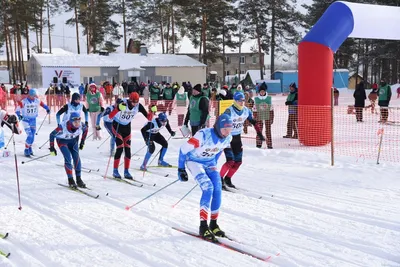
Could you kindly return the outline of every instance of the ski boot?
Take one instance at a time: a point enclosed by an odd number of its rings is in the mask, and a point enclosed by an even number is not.
[[[68,184],[70,188],[72,188],[76,189],[77,187],[77,186],[73,178],[68,178]]]
[[[213,232],[209,229],[208,225],[202,226],[202,224],[199,228],[199,236],[200,236],[205,240],[213,242],[218,242],[218,241]]]
[[[231,188],[236,188],[234,184],[232,184],[231,179],[230,177],[225,177],[224,181],[226,186],[230,187]]]
[[[27,157],[31,157],[31,152],[30,154],[29,148],[26,148],[24,151],[24,155]]]
[[[217,237],[225,237],[225,232],[220,229],[216,222],[214,224],[213,221],[210,222],[210,227],[209,227],[213,234]]]
[[[130,174],[128,169],[125,169],[124,172],[124,178],[127,179],[133,180],[133,178],[131,174]]]
[[[35,156],[34,155],[32,148],[33,147],[29,147],[29,152],[31,156]]]
[[[118,168],[114,168],[113,173],[113,177],[116,178],[122,179],[121,178],[121,176],[118,171]]]
[[[78,187],[82,188],[86,188],[86,184],[82,181],[80,176],[77,176],[76,179],[76,183]]]
[[[147,167],[143,164],[140,166],[140,170],[143,171],[147,171]]]
[[[163,167],[171,167],[173,166],[168,163],[162,160],[159,160],[158,162],[158,166]]]
[[[225,184],[224,180],[225,179],[221,177],[222,190],[227,191],[228,191],[228,190]]]

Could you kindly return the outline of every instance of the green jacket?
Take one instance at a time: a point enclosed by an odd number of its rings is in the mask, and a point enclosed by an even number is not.
[[[257,111],[257,120],[269,120],[270,118],[270,114],[272,102],[272,100],[270,96],[265,97],[265,98],[258,96],[256,97],[255,98],[255,103]]]

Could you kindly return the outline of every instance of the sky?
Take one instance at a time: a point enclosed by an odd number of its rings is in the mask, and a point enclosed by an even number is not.
[[[73,17],[73,12],[64,12],[51,18],[52,25],[54,23],[54,28],[52,32],[52,47],[58,47],[63,48],[72,52],[77,52],[76,41],[75,27],[65,25],[65,23],[69,18]],[[199,49],[195,49],[192,45],[189,39],[184,38],[182,42],[177,46],[181,46],[180,53],[197,53]],[[255,40],[245,42],[242,47],[242,52],[251,52],[251,47],[256,44]],[[150,53],[162,53],[161,44],[155,44],[148,47]],[[81,53],[86,51],[86,38],[81,33],[80,40]],[[297,0],[297,4],[302,12],[305,10],[299,6],[304,3],[310,4],[313,0]],[[30,34],[31,46],[37,43],[35,34],[32,31]],[[47,30],[45,28],[46,34],[43,38],[43,47],[48,47],[48,39]],[[120,41],[120,47],[116,50],[119,52],[123,52],[123,37]],[[122,26],[120,31],[122,35]],[[118,16],[116,20],[118,22]],[[232,50],[227,52],[233,52]],[[129,40],[129,37],[126,39]]]

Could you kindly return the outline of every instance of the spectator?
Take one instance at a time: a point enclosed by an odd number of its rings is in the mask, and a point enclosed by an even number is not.
[[[165,101],[165,110],[163,111],[167,112],[168,110],[168,114],[171,115],[172,111],[172,106],[175,94],[174,93],[173,89],[170,84],[171,83],[166,83],[166,85],[163,92],[163,98]]]
[[[3,89],[5,89],[4,84],[1,85],[0,94],[0,109],[4,110],[8,110],[6,109],[7,103],[7,95],[6,90]]]
[[[103,98],[101,94],[97,89],[97,86],[93,83],[91,84],[90,84],[88,92],[86,96],[87,101],[86,106],[89,112],[90,117],[92,126],[93,134],[93,140],[101,140],[101,131],[96,129],[96,123],[97,117],[99,113],[104,111],[103,104]]]
[[[338,106],[338,101],[340,92],[339,91],[336,87],[333,87],[334,101],[334,106]]]
[[[150,95],[149,88],[150,87],[146,86],[145,87],[143,90],[143,97],[145,101],[145,102],[146,107],[149,103],[149,99]]]
[[[369,95],[368,94],[368,98],[370,101],[370,105],[368,105],[368,106],[364,108],[366,109],[371,108],[371,113],[374,114],[374,111],[376,115],[377,113],[375,109],[376,103],[376,101],[378,97],[378,90],[377,88],[373,88]]]
[[[288,106],[288,112],[289,114],[287,124],[287,134],[282,138],[290,138],[297,139],[298,137],[298,127],[297,129],[298,121],[297,107],[298,99],[298,92],[297,88],[296,83],[292,82],[289,86],[290,93],[287,97],[285,104],[286,105]]]
[[[84,100],[84,95],[85,87],[83,83],[81,83],[81,84],[78,89],[79,89],[80,99],[81,101]]]
[[[253,110],[254,105],[254,101],[251,96],[250,93],[251,92],[245,92],[245,106],[250,109],[248,110]],[[243,130],[246,135],[248,132],[248,128],[249,124],[248,120],[245,120],[244,125],[244,126]],[[256,116],[258,115],[254,114],[256,118]]]
[[[388,85],[385,79],[381,79],[379,91],[378,105],[380,106],[381,110],[381,114],[380,121],[378,122],[385,123],[386,123],[388,119],[389,112],[388,111],[389,104],[391,99],[392,93],[390,85]]]
[[[210,98],[210,89],[207,83],[204,83],[203,86],[202,90],[202,94],[208,98]]]
[[[187,94],[183,86],[182,85],[176,94],[175,93],[174,106],[176,106],[176,110],[178,117],[178,125],[179,127],[183,125],[183,123],[185,115],[188,105],[188,99]]]
[[[157,106],[158,99],[159,100],[161,100],[160,93],[161,95],[161,90],[156,82],[155,82],[149,87],[150,97],[150,105],[153,106],[153,105]]]
[[[362,80],[356,87],[356,89],[354,93],[353,92],[353,96],[355,100],[355,105],[354,105],[356,112],[356,116],[357,122],[363,122],[363,108],[365,107],[366,91],[365,93],[364,83]]]
[[[205,127],[209,116],[209,99],[201,94],[201,88],[202,90],[201,84],[196,84],[192,90],[192,95],[189,101],[189,105],[185,119],[184,125],[187,127],[190,120],[192,136],[194,136],[197,131]]]
[[[123,98],[124,92],[124,90],[122,86],[118,83],[116,83],[116,85],[114,87],[112,92],[114,97],[114,101],[117,101],[118,98]]]
[[[256,121],[257,119],[257,124],[261,132],[265,123],[265,128],[267,147],[269,149],[273,149],[272,144],[271,125],[273,124],[274,116],[274,112],[272,106],[272,101],[271,96],[268,96],[267,91],[268,88],[265,82],[260,85],[259,90],[259,95],[255,97],[255,101],[254,102],[257,110],[257,114]],[[261,149],[262,145],[262,141],[257,134],[256,141],[256,147]]]

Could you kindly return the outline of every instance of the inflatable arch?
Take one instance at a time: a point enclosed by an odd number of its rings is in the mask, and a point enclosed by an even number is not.
[[[342,1],[337,1],[330,5],[329,7],[300,43],[298,47],[298,63],[299,69],[298,76],[299,99],[298,122],[299,140],[303,145],[310,146],[319,146],[328,144],[331,140],[331,116],[330,111],[333,75],[333,55],[344,41],[349,37],[359,38],[395,40],[400,40],[400,7],[374,5],[353,3]]]

